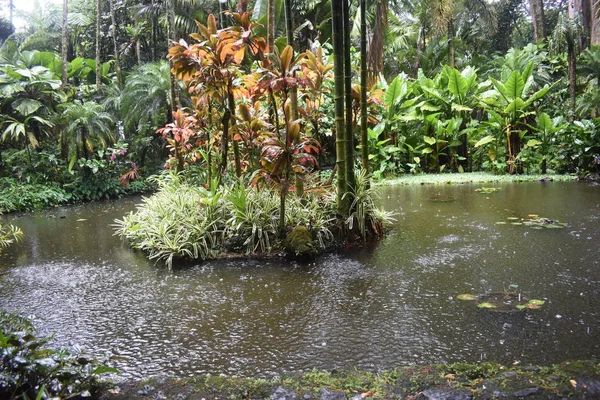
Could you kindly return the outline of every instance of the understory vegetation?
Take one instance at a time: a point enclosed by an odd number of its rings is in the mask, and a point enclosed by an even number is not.
[[[0,310],[0,397],[4,399],[88,398],[93,396],[97,397],[101,387],[98,377],[103,374],[110,373],[118,373],[116,369],[107,366],[87,356],[76,349],[71,352],[64,350],[52,350],[48,345],[50,338],[38,337],[33,324],[28,319]]]

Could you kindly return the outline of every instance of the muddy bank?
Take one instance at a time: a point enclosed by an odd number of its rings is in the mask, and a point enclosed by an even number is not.
[[[185,379],[159,378],[140,382],[121,384],[106,390],[100,399],[107,400],[146,399],[190,399],[217,399],[330,400],[393,399],[448,400],[491,399],[600,399],[600,363],[592,361],[573,361],[547,367],[539,366],[505,366],[488,362],[477,364],[458,363],[442,365],[414,366],[376,373],[353,371],[311,372],[300,375],[282,377],[272,380],[203,376]]]

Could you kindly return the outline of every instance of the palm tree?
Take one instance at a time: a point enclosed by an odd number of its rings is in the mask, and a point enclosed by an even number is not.
[[[581,39],[584,35],[584,28],[578,17],[568,17],[563,13],[560,15],[550,43],[550,50],[556,53],[566,50],[567,54],[567,71],[569,87],[569,104],[571,112],[575,113],[576,97],[576,60],[577,56],[582,50],[583,43]]]
[[[88,159],[91,153],[97,148],[104,149],[115,142],[114,133],[115,120],[112,115],[106,112],[103,106],[94,102],[81,102],[75,101],[67,106],[62,115],[62,120],[64,129],[61,134],[61,141],[65,148],[72,152],[71,160],[81,157]]]
[[[125,132],[135,132],[142,134],[152,133],[165,124],[171,119],[170,73],[169,63],[165,61],[145,64],[130,73],[120,96],[120,115],[123,120]]]

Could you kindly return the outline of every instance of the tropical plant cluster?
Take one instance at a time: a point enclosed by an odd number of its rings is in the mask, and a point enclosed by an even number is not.
[[[260,191],[247,186],[242,182],[229,186],[213,186],[210,190],[190,182],[180,175],[168,174],[160,180],[160,191],[144,200],[138,209],[117,222],[117,234],[127,238],[132,247],[146,252],[150,258],[165,262],[170,268],[177,259],[198,259],[202,260],[234,254],[263,255],[277,254],[285,250],[280,234],[277,213],[279,202],[269,191]],[[309,228],[311,235],[309,246],[317,252],[331,248],[334,243],[335,202],[327,198],[328,192],[320,195],[311,195],[300,198],[291,196],[286,199],[285,215],[288,226],[304,226]]]
[[[372,150],[370,155],[375,176],[391,176],[403,172],[415,173],[425,171],[445,172],[486,171],[497,173],[581,173],[598,170],[599,140],[597,129],[600,120],[591,117],[577,119],[582,113],[565,111],[564,106],[566,99],[560,95],[566,91],[559,72],[552,68],[552,60],[543,46],[530,45],[520,50],[511,49],[504,57],[498,57],[491,66],[478,70],[470,65],[460,70],[445,65],[440,72],[429,78],[420,70],[416,79],[401,73],[385,86],[385,108],[380,122],[368,131]]]
[[[50,339],[37,336],[34,326],[28,319],[0,310],[0,397],[7,399],[41,399],[86,398],[97,394],[101,387],[98,379],[99,375],[107,373],[117,373],[117,370],[100,363],[77,350],[71,353],[64,350],[52,350],[47,346]]]

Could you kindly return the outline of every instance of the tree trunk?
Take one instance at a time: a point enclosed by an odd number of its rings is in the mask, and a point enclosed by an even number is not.
[[[231,114],[229,109],[226,109],[221,120],[223,128],[221,147],[221,163],[220,172],[221,176],[225,175],[227,167],[228,149],[229,140],[228,142],[229,132],[229,126]]]
[[[448,47],[448,64],[451,68],[455,68],[455,42],[454,38],[455,34],[454,29],[453,20],[451,17],[448,21],[447,25]]]
[[[269,52],[274,52],[275,40],[275,28],[276,24],[275,19],[275,0],[268,0],[267,7],[267,43],[269,48]]]
[[[14,2],[13,0],[9,0],[8,4],[9,10],[9,20],[11,27],[13,24],[13,16]]]
[[[355,187],[354,162],[355,144],[354,146],[353,115],[352,80],[351,58],[350,51],[351,43],[350,38],[351,26],[351,22],[349,6],[349,0],[343,0],[343,13],[344,35],[344,87],[345,101],[346,155],[346,179],[349,190]]]
[[[600,15],[600,2],[594,1],[592,4],[592,15],[597,17],[592,19],[591,26],[591,45],[596,45],[600,44],[600,18],[598,18]]]
[[[334,91],[336,139],[336,165],[338,172],[337,189],[337,207],[338,213],[342,216],[348,216],[350,203],[347,195],[348,189],[346,177],[346,143],[344,117],[344,36],[343,11],[342,9],[344,0],[331,0],[332,30],[332,36],[334,60],[334,81],[335,91]]]
[[[166,4],[167,28],[167,48],[169,48],[172,40],[173,41],[176,39],[173,27],[174,23],[174,17],[173,0],[167,0]],[[179,107],[178,91],[176,79],[172,71],[172,63],[173,62],[169,61],[170,67],[170,89],[171,111],[175,112]]]
[[[533,32],[533,37],[535,44],[546,37],[545,30],[545,20],[544,7],[543,0],[529,0],[530,6],[530,11],[532,20]]]
[[[425,28],[423,25],[419,30],[417,41],[416,46],[417,44],[415,61],[413,69],[414,73],[414,77],[418,77],[418,71],[420,67],[420,64],[423,52],[425,51],[425,42],[424,38],[425,34]]]
[[[387,26],[388,4],[388,0],[377,1],[375,19],[375,23],[373,29],[373,34],[369,48],[369,68],[371,76],[371,81],[375,80],[383,70],[384,36],[385,30]]]
[[[368,119],[367,108],[367,39],[366,31],[367,27],[366,20],[366,14],[367,0],[361,0],[360,9],[360,38],[361,70],[360,116],[361,136],[361,152],[362,166],[368,177],[369,173],[369,168],[368,157],[369,153],[368,144],[368,128],[367,124]]]
[[[101,79],[101,62],[100,58],[101,56],[101,44],[100,40],[101,24],[102,0],[97,0],[96,7],[96,39],[95,37],[96,43],[96,88],[99,93],[102,89],[101,84],[102,84]]]
[[[568,68],[569,95],[569,106],[573,116],[575,112],[576,92],[576,60],[575,47],[571,40],[567,46]]]
[[[578,40],[580,44],[579,48],[582,49],[589,47],[592,30],[592,21],[596,19],[592,15],[592,0],[570,0],[567,7],[568,17],[573,20],[578,20],[583,27],[586,34],[580,36],[575,40]]]
[[[237,13],[242,14],[246,12],[247,11],[248,1],[249,0],[238,0],[236,9],[237,11]]]
[[[117,29],[115,13],[113,0],[109,0],[109,4],[111,20],[112,28],[112,35],[113,47],[115,63],[115,67],[117,79],[117,84],[120,90],[122,88],[123,82],[119,55],[117,39]]]
[[[62,21],[61,49],[62,63],[62,75],[61,79],[63,88],[67,85],[67,65],[68,43],[68,0],[63,0]]]
[[[238,141],[237,141],[232,138],[233,147],[234,155],[235,172],[238,179],[242,175],[240,154]],[[230,115],[230,121],[235,122],[235,100],[230,87],[228,90],[228,103]]]

